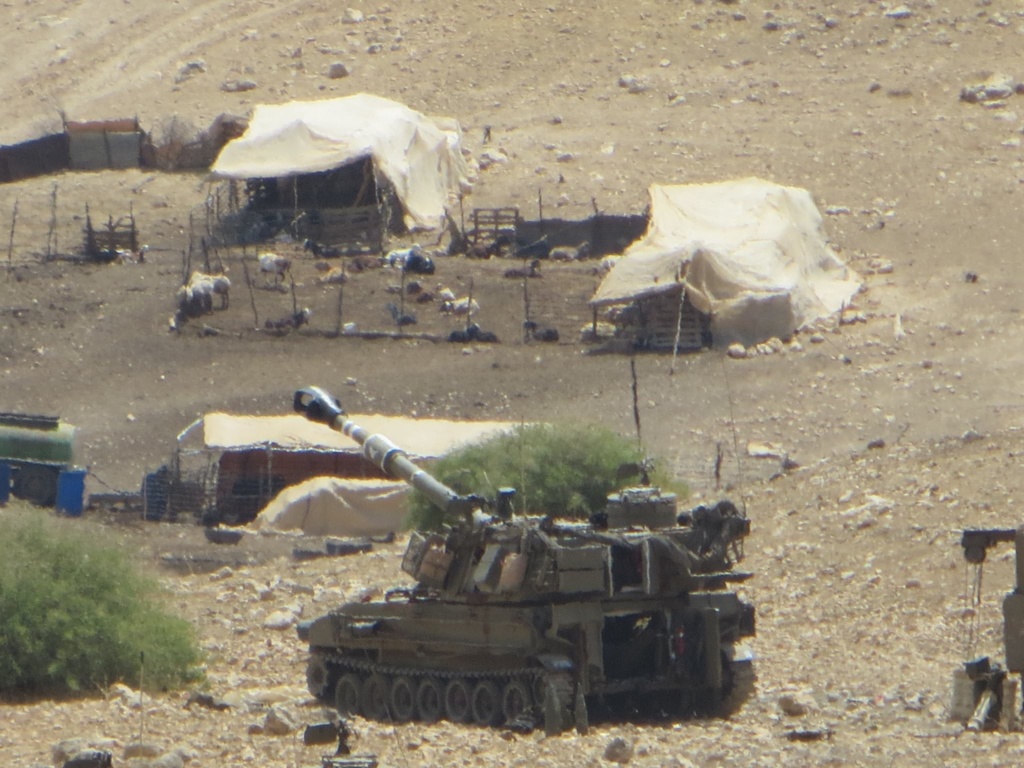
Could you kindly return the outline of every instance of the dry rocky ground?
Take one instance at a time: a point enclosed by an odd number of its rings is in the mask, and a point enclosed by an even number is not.
[[[1024,741],[1019,734],[965,734],[945,720],[951,672],[969,650],[999,655],[998,596],[1012,581],[1012,559],[1003,551],[987,567],[978,646],[967,650],[966,577],[957,540],[963,526],[1016,526],[1014,503],[1024,492],[1019,476],[1022,277],[1019,261],[1024,95],[978,104],[960,100],[961,89],[995,73],[1024,78],[1024,15],[1011,0],[880,2],[521,2],[496,4],[422,0],[352,9],[319,2],[36,0],[4,4],[1,142],[25,139],[62,109],[73,120],[138,114],[145,126],[163,130],[172,116],[201,127],[222,111],[244,112],[255,103],[371,91],[462,121],[474,157],[489,149],[499,161],[480,171],[468,206],[515,204],[533,214],[540,190],[548,213],[567,218],[642,210],[646,185],[756,175],[811,189],[824,211],[830,238],[867,282],[844,325],[827,324],[782,354],[735,361],[713,352],[679,358],[639,356],[644,443],[704,499],[716,494],[710,472],[718,443],[726,450],[727,494],[745,501],[754,526],[746,564],[757,576],[743,588],[758,609],[758,694],[731,720],[648,725],[599,724],[588,736],[521,736],[446,725],[389,727],[357,721],[359,748],[379,753],[382,765],[599,765],[616,735],[634,745],[630,765],[1017,765]],[[176,433],[207,409],[280,414],[295,387],[315,382],[337,390],[351,411],[519,419],[590,419],[632,433],[627,360],[620,355],[589,355],[573,338],[595,279],[579,266],[553,270],[543,278],[553,317],[569,316],[564,343],[544,347],[511,342],[519,299],[496,277],[502,265],[446,261],[438,268],[444,281],[473,280],[482,305],[507,342],[491,348],[327,338],[317,333],[272,337],[250,330],[248,296],[235,294],[219,337],[166,331],[190,210],[206,196],[200,175],[136,172],[63,175],[0,187],[0,232],[18,205],[10,259],[0,277],[0,389],[3,409],[58,413],[79,426],[92,489],[137,487],[141,474],[165,459]],[[175,607],[194,621],[208,655],[210,691],[236,704],[225,712],[183,707],[186,694],[107,690],[81,700],[4,703],[0,715],[0,754],[10,766],[46,764],[53,744],[70,737],[106,740],[116,751],[139,736],[163,750],[181,748],[195,765],[316,765],[319,748],[304,748],[296,732],[275,736],[264,727],[271,703],[299,722],[321,717],[303,696],[303,650],[291,631],[263,626],[272,613],[306,617],[395,579],[400,542],[358,559],[296,563],[285,557],[237,567],[221,577],[160,572]],[[60,260],[42,263],[56,184],[58,251],[72,251],[85,209],[117,217],[131,207],[154,254],[139,267],[87,267]],[[153,569],[162,551],[206,548],[190,528],[86,520],[68,521],[91,535],[124,537]],[[388,278],[378,274],[347,288],[346,306],[376,323]],[[746,456],[747,442],[776,442],[800,467],[773,480],[776,462]],[[332,294],[313,287],[303,263],[317,330],[330,329]],[[262,318],[291,310],[290,296],[254,291]],[[785,715],[779,705],[787,693],[807,707],[804,715]],[[790,742],[785,734],[802,729],[830,736],[815,742]],[[348,78],[326,77],[333,62],[347,64]],[[252,91],[223,90],[237,80],[252,80]],[[484,125],[493,125],[491,145],[480,144]]]

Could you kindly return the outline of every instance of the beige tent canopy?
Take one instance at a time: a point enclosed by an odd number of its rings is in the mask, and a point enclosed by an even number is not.
[[[211,411],[195,422],[179,436],[179,443],[185,445],[199,441],[204,448],[227,450],[254,447],[269,447],[285,450],[312,450],[361,452],[359,445],[351,438],[325,425],[312,422],[298,414],[265,416],[237,415]],[[414,419],[402,417],[372,414],[353,416],[354,420],[370,432],[383,434],[413,457],[439,458],[459,445],[481,441],[493,435],[513,428],[514,424],[500,421],[452,421],[441,419]]]
[[[737,341],[749,345],[773,337],[788,338],[796,330],[841,309],[861,287],[861,279],[840,261],[826,241],[822,219],[809,191],[753,178],[715,183],[650,187],[650,223],[645,236],[629,247],[598,288],[590,303],[596,307],[622,304],[683,290],[690,303],[710,318],[712,338],[719,347]]]
[[[410,489],[404,482],[383,480],[366,480],[330,477],[317,477],[284,489],[259,514],[252,525],[260,531],[291,532],[312,536],[343,536],[350,537],[384,535],[402,530],[407,512],[407,497]]]
[[[406,226],[410,229],[434,229],[443,225],[446,204],[469,185],[466,165],[461,152],[458,125],[452,120],[433,120],[397,102],[369,94],[358,94],[342,98],[275,105],[257,105],[245,134],[225,145],[211,170],[214,178],[233,179],[280,178],[328,171],[372,158],[375,170],[390,182],[404,208]]]

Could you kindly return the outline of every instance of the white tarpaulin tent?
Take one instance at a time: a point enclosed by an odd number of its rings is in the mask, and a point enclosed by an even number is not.
[[[257,105],[245,134],[225,145],[211,170],[214,177],[228,179],[279,178],[327,171],[372,158],[375,172],[383,175],[393,186],[404,208],[406,225],[409,229],[442,227],[446,204],[468,185],[467,168],[461,152],[458,126],[451,120],[435,121],[397,102],[369,94],[358,94],[342,98],[275,105]]]
[[[749,345],[772,337],[789,338],[795,330],[840,310],[862,286],[859,276],[842,263],[826,241],[822,218],[808,190],[784,186],[754,178],[715,183],[650,187],[650,223],[645,236],[630,246],[599,286],[590,303],[596,307],[627,303],[683,289],[693,306],[710,317],[712,338],[718,347],[737,341]]]
[[[329,477],[317,477],[284,489],[262,510],[252,525],[261,531],[294,532],[312,536],[338,536],[351,537],[384,535],[402,530],[407,511],[408,484],[400,481],[352,479]]]

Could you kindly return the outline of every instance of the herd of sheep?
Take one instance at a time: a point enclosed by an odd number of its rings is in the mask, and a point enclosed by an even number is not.
[[[451,332],[449,342],[497,342],[496,335],[469,321],[480,312],[479,302],[470,296],[460,296],[440,282],[431,290],[424,286],[419,278],[435,275],[435,258],[445,252],[429,251],[417,244],[405,248],[393,250],[382,257],[350,256],[341,261],[342,249],[306,239],[297,255],[307,254],[315,259],[316,283],[320,285],[345,284],[351,274],[378,268],[397,270],[402,276],[401,285],[387,286],[386,292],[401,293],[417,304],[435,303],[441,313],[466,318],[466,328]],[[463,251],[467,256],[481,258],[509,255],[523,259],[523,265],[504,270],[503,277],[511,279],[540,278],[542,260],[566,262],[584,259],[591,255],[590,245],[586,242],[570,247],[565,246],[549,247],[546,237],[532,243],[518,244],[510,236],[500,236],[486,244],[477,244]],[[187,280],[177,291],[175,312],[168,323],[171,331],[179,331],[188,320],[228,308],[231,283],[226,268],[217,273],[191,272]],[[294,296],[294,280],[290,277],[294,257],[266,251],[257,255],[258,288],[282,291],[290,280]],[[304,308],[279,319],[264,321],[265,330],[286,331],[296,329],[310,322],[311,310]],[[524,335],[539,341],[559,341],[558,329],[540,327],[528,321],[524,326]],[[417,323],[416,315],[390,302],[386,307],[398,327]],[[605,273],[613,266],[615,257],[605,257],[592,271],[596,275]],[[346,323],[346,332],[354,332],[355,326]]]

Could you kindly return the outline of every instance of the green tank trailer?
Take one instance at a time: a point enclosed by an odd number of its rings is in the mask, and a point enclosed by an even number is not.
[[[743,642],[755,634],[755,611],[728,586],[751,575],[734,571],[750,521],[729,501],[676,516],[676,497],[651,487],[630,488],[610,498],[607,509],[586,523],[512,514],[514,489],[502,489],[495,500],[459,494],[411,462],[404,452],[382,435],[370,434],[347,417],[336,399],[314,387],[295,393],[295,410],[354,439],[380,468],[424,493],[454,523],[437,532],[413,532],[400,567],[416,581],[415,586],[389,590],[381,602],[350,603],[299,626],[299,637],[310,645],[307,680],[310,692],[345,716],[357,714],[380,721],[448,721],[531,727],[541,722],[548,733],[587,728],[590,708],[604,707],[615,713],[631,712],[639,702],[681,715],[723,714],[740,703],[753,688],[752,650]]]
[[[75,428],[56,417],[8,413],[0,413],[0,461],[10,468],[11,491],[13,495],[41,506],[53,506],[56,500],[59,474],[73,463]]]

